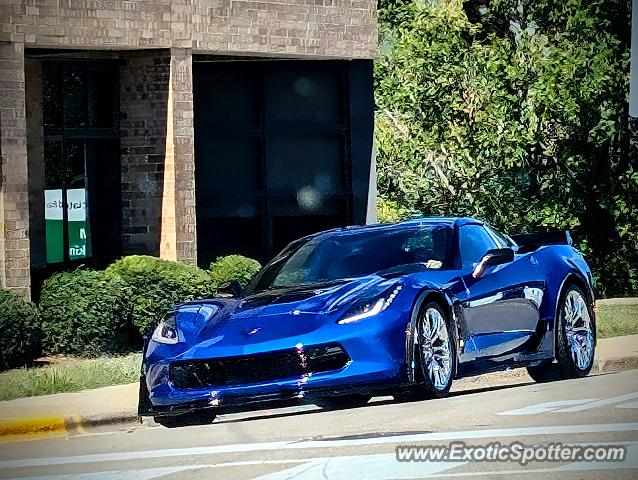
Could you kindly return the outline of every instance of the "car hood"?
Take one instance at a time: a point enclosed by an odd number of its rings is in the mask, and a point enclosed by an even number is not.
[[[331,283],[265,291],[238,299],[218,298],[185,304],[176,307],[176,316],[180,337],[184,340],[183,347],[188,347],[188,357],[197,355],[197,350],[210,348],[246,346],[278,339],[297,337],[318,329],[327,322],[331,322],[356,301],[379,294],[397,283],[397,279],[388,279],[374,275],[368,277]]]

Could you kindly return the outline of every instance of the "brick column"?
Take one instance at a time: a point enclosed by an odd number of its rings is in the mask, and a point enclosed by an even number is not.
[[[167,138],[167,164],[169,152],[169,143],[172,143],[174,174],[173,184],[174,188],[175,248],[175,259],[196,265],[197,258],[196,229],[194,146],[193,106],[192,54],[190,49],[171,49],[171,62],[169,104],[169,111],[173,114],[167,118],[172,124],[172,138]]]
[[[27,143],[25,105],[25,78],[24,43],[0,42],[0,286],[13,290],[29,298],[30,292],[29,202],[28,191]]]
[[[192,78],[192,58],[190,49],[172,49],[155,52],[132,53],[121,71],[121,86],[120,105],[122,117],[121,124],[123,217],[124,254],[143,253],[196,264],[196,239]]]

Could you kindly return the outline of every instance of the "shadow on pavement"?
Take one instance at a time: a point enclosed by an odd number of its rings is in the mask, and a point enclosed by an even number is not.
[[[214,422],[215,424],[228,423],[239,423],[248,421],[289,417],[320,413],[329,411],[317,407],[299,411],[289,412],[266,412],[262,411],[246,417],[236,418],[226,420],[222,418]],[[513,388],[532,385],[536,383],[531,381],[529,382],[517,383],[475,388],[469,388],[458,391],[451,392],[448,397],[454,397]],[[366,408],[370,406],[378,406],[394,404],[410,403],[414,403],[425,400],[412,400],[398,401],[385,397],[378,401],[373,400],[365,406],[356,408]]]

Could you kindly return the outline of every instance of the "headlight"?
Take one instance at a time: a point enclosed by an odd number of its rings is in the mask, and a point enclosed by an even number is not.
[[[370,300],[361,301],[355,304],[337,323],[340,324],[344,324],[356,322],[376,315],[388,308],[395,298],[402,287],[401,285],[397,285],[397,286]]]
[[[174,344],[178,343],[179,339],[178,331],[176,321],[176,316],[175,312],[168,312],[162,319],[157,326],[152,336],[152,340],[158,343],[167,344]]]

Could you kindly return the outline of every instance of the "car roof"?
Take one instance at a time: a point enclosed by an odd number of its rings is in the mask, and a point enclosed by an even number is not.
[[[452,228],[470,224],[484,225],[484,221],[469,217],[454,217],[430,216],[428,217],[419,217],[410,219],[395,223],[379,223],[367,225],[357,225],[337,228],[316,233],[302,238],[307,239],[325,236],[329,236],[337,234],[360,233],[368,231],[385,231],[400,230],[406,227],[415,227],[429,225],[433,225],[446,226]]]

